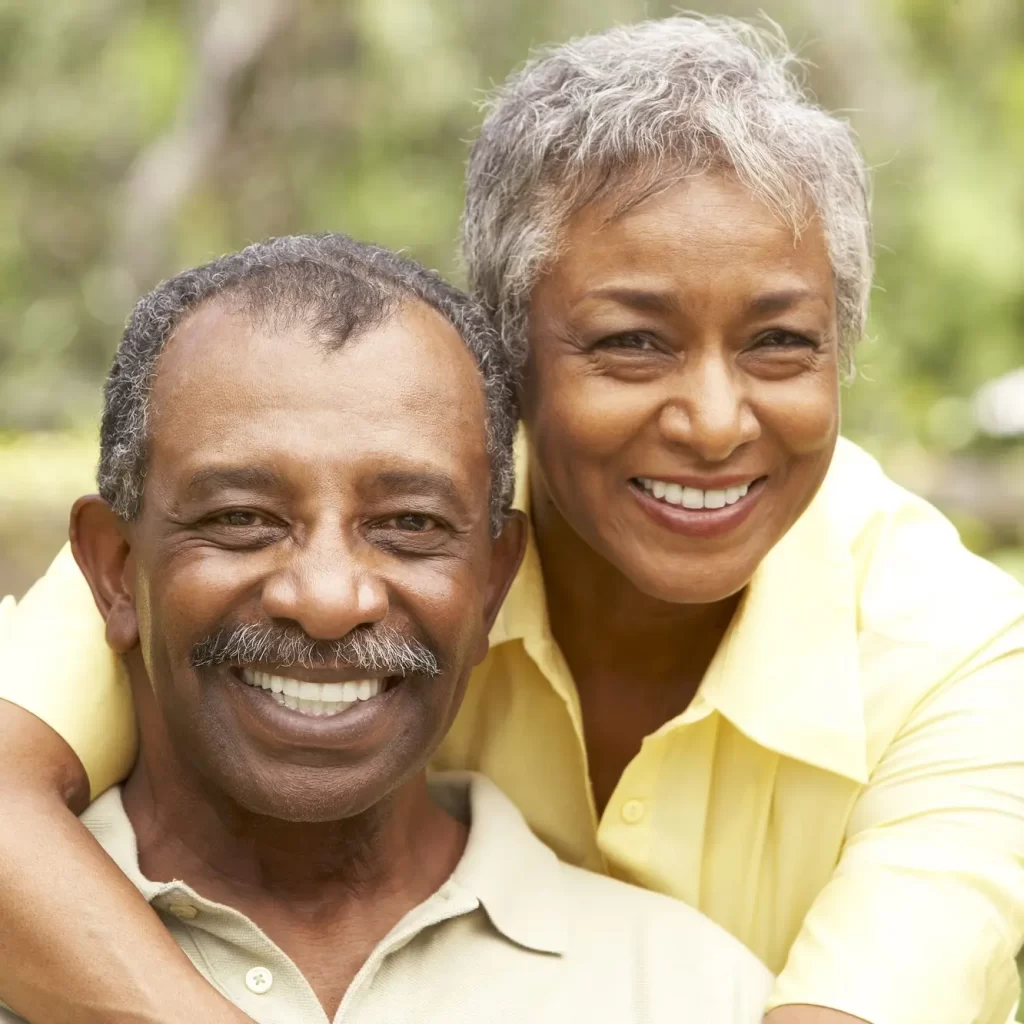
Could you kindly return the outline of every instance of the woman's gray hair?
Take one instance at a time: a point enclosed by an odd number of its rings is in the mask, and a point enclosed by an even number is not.
[[[799,67],[780,29],[771,22],[755,25],[734,19],[687,14],[615,29],[545,50],[512,75],[486,103],[487,115],[469,161],[462,245],[471,288],[487,307],[513,360],[520,367],[526,358],[528,296],[538,276],[558,253],[562,229],[571,215],[597,198],[609,198],[619,214],[682,177],[727,168],[799,233],[816,215],[824,226],[835,282],[840,353],[847,370],[852,364],[852,348],[864,331],[872,269],[867,170],[848,124],[822,110],[807,95],[796,72]]]

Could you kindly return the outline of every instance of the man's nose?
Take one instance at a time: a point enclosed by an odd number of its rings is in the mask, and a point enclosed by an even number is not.
[[[760,436],[760,424],[750,404],[742,382],[733,368],[725,358],[707,357],[682,368],[679,376],[671,383],[672,393],[661,409],[659,424],[663,436],[672,443],[686,446],[704,461],[710,463],[725,462],[738,448]]]
[[[292,620],[314,639],[333,640],[342,638],[358,626],[376,624],[384,619],[388,610],[388,592],[383,580],[353,544],[345,543],[341,536],[321,530],[300,546],[296,545],[286,564],[265,583],[262,596],[263,609],[270,618]]]

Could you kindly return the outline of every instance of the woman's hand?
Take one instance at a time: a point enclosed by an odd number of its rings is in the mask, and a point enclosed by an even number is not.
[[[0,998],[28,1021],[49,1024],[244,1024],[251,1019],[223,998],[197,972],[144,899],[74,816],[88,800],[88,782],[79,760],[63,740],[37,717],[0,699],[0,750],[4,751],[0,781],[0,949]]]
[[[764,1024],[870,1024],[861,1018],[852,1016],[842,1012],[824,1007],[807,1005],[790,1005],[776,1008],[764,1017]]]

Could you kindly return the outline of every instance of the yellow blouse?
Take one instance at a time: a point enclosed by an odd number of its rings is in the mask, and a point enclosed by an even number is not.
[[[517,803],[538,835],[567,860],[685,900],[731,931],[779,975],[770,1004],[807,1003],[832,1007],[879,1024],[1005,1024],[1019,993],[1014,957],[1024,938],[1024,588],[963,548],[952,526],[937,511],[888,480],[870,456],[841,441],[825,483],[808,510],[760,566],[690,708],[648,737],[598,819],[589,786],[578,699],[570,673],[549,631],[539,559],[532,545],[493,631],[491,652],[471,681],[464,706],[437,757],[437,767],[484,771]],[[131,703],[84,582],[66,549],[19,606],[0,609],[0,695],[32,711],[60,732],[81,757],[96,795],[127,772],[135,750]]]

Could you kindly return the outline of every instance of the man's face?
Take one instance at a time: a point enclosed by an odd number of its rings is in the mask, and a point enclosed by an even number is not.
[[[483,391],[476,364],[451,325],[421,304],[409,304],[388,322],[330,352],[312,341],[302,326],[273,334],[211,302],[182,324],[161,357],[151,402],[149,457],[142,514],[127,530],[129,550],[123,573],[128,602],[134,606],[141,653],[160,715],[154,717],[178,759],[249,811],[289,820],[334,820],[364,811],[422,768],[457,712],[468,673],[485,652],[487,625],[516,559],[496,558],[489,528],[489,478]]]

